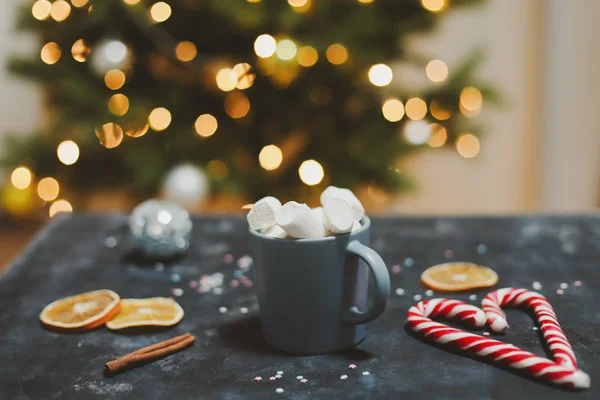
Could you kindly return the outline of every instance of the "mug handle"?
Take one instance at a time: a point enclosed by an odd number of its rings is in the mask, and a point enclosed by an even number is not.
[[[344,318],[345,322],[352,325],[363,324],[370,322],[379,317],[385,309],[390,293],[390,277],[386,266],[382,258],[372,249],[362,244],[358,240],[353,240],[347,247],[347,252],[358,256],[365,262],[371,271],[374,277],[376,290],[373,304],[370,309],[365,312],[359,311],[357,307],[353,306],[349,309]]]

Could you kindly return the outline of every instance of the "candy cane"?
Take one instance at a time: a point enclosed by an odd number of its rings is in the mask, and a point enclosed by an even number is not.
[[[493,331],[498,332],[503,332],[508,326],[505,314],[501,307],[524,305],[535,313],[536,317],[539,321],[541,330],[545,340],[551,351],[556,362],[567,367],[574,369],[577,367],[576,357],[570,344],[559,324],[553,308],[544,296],[536,292],[525,289],[511,288],[503,288],[488,294],[482,301],[482,308],[486,315],[488,323]]]
[[[552,383],[579,389],[590,388],[590,377],[581,370],[573,369],[522,350],[512,345],[450,327],[434,321],[428,317],[456,317],[476,328],[482,328],[485,323],[485,313],[480,309],[458,300],[444,299],[433,299],[420,302],[409,309],[407,322],[411,329],[426,338],[489,360],[497,364],[526,372],[532,376],[540,378]]]

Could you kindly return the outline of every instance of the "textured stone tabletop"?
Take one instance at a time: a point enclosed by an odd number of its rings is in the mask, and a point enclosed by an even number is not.
[[[191,249],[182,259],[164,264],[140,261],[132,257],[125,215],[63,215],[51,222],[0,279],[0,391],[2,398],[38,399],[43,398],[70,399],[115,398],[154,399],[174,398],[239,399],[255,398],[342,399],[391,398],[528,399],[600,399],[600,301],[600,216],[488,218],[373,218],[372,247],[381,254],[391,271],[392,296],[382,317],[368,325],[366,339],[353,350],[327,355],[304,357],[281,354],[269,348],[262,339],[258,318],[258,309],[252,285],[253,271],[248,255],[246,224],[242,217],[196,217]],[[472,261],[489,265],[500,274],[499,286],[529,287],[536,280],[544,287],[539,291],[550,299],[579,360],[579,366],[591,376],[593,388],[584,392],[570,392],[540,383],[480,361],[449,352],[415,338],[404,329],[405,316],[416,294],[428,298],[419,282],[420,273],[428,266],[450,260]],[[112,289],[125,298],[174,296],[187,313],[181,323],[172,329],[124,334],[101,328],[88,333],[64,334],[50,332],[41,327],[37,315],[46,304],[65,296],[101,288]],[[103,375],[103,363],[136,349],[190,330],[198,339],[193,347],[171,356],[110,378]],[[510,328],[501,339],[540,355],[546,354],[533,320],[524,311],[507,310]],[[222,289],[201,294],[188,283],[214,273],[223,274]],[[452,296],[477,305],[487,290]],[[560,296],[556,291],[562,282],[569,285]],[[283,371],[281,379],[269,380],[277,371]],[[256,376],[262,376],[263,382],[254,382]],[[356,364],[356,370],[348,369],[348,364]],[[396,289],[403,289],[404,295],[396,294]],[[299,375],[309,380],[301,384]]]

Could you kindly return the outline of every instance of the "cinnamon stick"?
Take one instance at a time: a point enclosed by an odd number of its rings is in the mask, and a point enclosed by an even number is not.
[[[183,349],[195,342],[196,338],[190,333],[186,333],[186,334],[175,337],[140,349],[105,364],[105,372],[110,375],[112,375],[126,370],[138,365],[145,363],[170,355]]]

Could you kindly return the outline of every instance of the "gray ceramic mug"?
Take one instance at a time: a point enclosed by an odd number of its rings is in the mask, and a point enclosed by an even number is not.
[[[390,291],[390,277],[385,263],[375,251],[368,247],[370,236],[370,219],[364,216],[361,229],[351,233],[318,239],[300,239],[292,240],[268,237],[250,229],[250,242],[256,268],[256,285],[259,299],[261,323],[265,340],[274,347],[287,352],[302,354],[317,354],[331,352],[354,346],[364,338],[364,324],[377,318],[385,309]],[[367,309],[369,269],[374,276],[375,290],[373,304]]]

